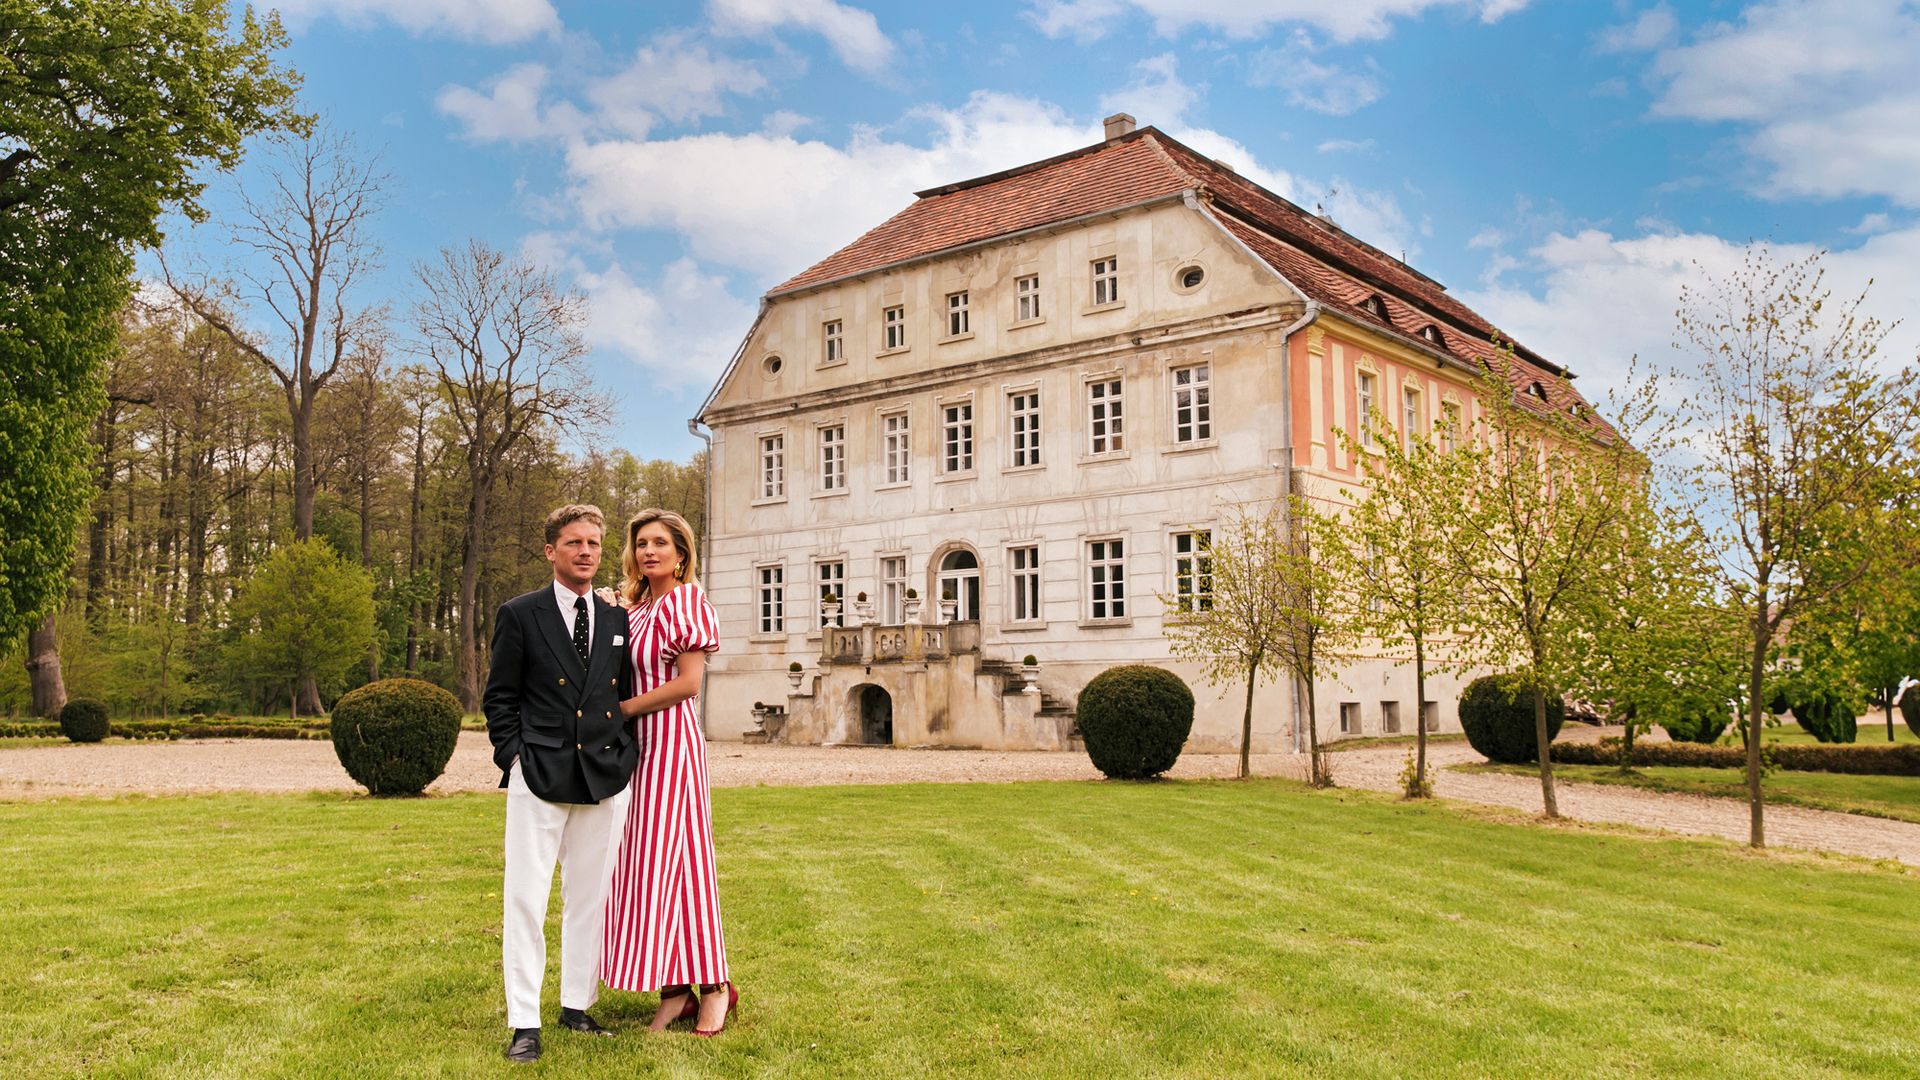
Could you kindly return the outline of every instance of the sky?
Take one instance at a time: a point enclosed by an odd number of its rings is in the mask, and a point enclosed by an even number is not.
[[[1787,257],[1823,249],[1836,295],[1873,285],[1866,309],[1890,320],[1920,307],[1920,2],[1909,0],[1655,3],[1597,0],[987,0],[962,4],[733,0],[568,3],[563,0],[272,0],[292,37],[284,59],[304,75],[303,104],[352,136],[389,177],[377,227],[383,262],[358,295],[390,305],[403,332],[415,265],[473,237],[537,262],[590,300],[591,376],[618,404],[615,434],[591,441],[647,457],[685,458],[700,446],[685,426],[749,328],[762,293],[908,205],[913,192],[1098,142],[1104,115],[1123,110],[1217,158],[1429,274],[1517,340],[1577,372],[1585,396],[1604,405],[1636,355],[1655,367],[1676,362],[1674,314],[1682,284],[1733,270],[1748,242],[1766,241]],[[213,178],[211,226],[173,225],[168,244],[194,249],[214,271],[237,268],[219,225],[267,160],[255,154],[232,175]],[[1911,362],[1920,343],[1920,319],[1889,337],[1886,363]]]

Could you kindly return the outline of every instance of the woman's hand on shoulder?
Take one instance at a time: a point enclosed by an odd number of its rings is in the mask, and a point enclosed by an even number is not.
[[[625,604],[622,597],[612,587],[601,587],[595,590],[595,594],[602,600],[611,605],[624,608]]]

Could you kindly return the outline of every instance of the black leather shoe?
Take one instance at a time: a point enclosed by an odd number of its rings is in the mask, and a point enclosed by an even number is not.
[[[563,1008],[559,1015],[559,1023],[566,1028],[580,1033],[608,1037],[612,1037],[614,1033],[604,1028],[593,1018],[583,1010],[567,1009]]]
[[[509,1061],[530,1063],[538,1061],[541,1055],[540,1028],[514,1028],[513,1037],[504,1055]]]

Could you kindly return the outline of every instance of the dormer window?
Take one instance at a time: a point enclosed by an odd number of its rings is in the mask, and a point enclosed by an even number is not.
[[[1424,340],[1436,346],[1444,346],[1443,336],[1437,326],[1430,324],[1421,330],[1420,335]]]
[[[1360,306],[1362,311],[1374,317],[1385,320],[1386,316],[1385,304],[1381,296],[1374,294],[1363,301]]]
[[[1542,383],[1535,381],[1528,388],[1527,392],[1536,399],[1543,402],[1547,400],[1547,393]]]

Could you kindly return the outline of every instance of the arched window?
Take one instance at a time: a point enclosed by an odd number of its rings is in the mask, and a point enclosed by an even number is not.
[[[1384,300],[1379,294],[1372,294],[1361,303],[1361,310],[1370,315],[1383,320],[1387,318]]]
[[[981,591],[981,578],[978,557],[970,549],[960,548],[949,552],[939,561],[936,598],[943,601],[950,595],[956,602],[955,621],[972,621],[980,619]]]

